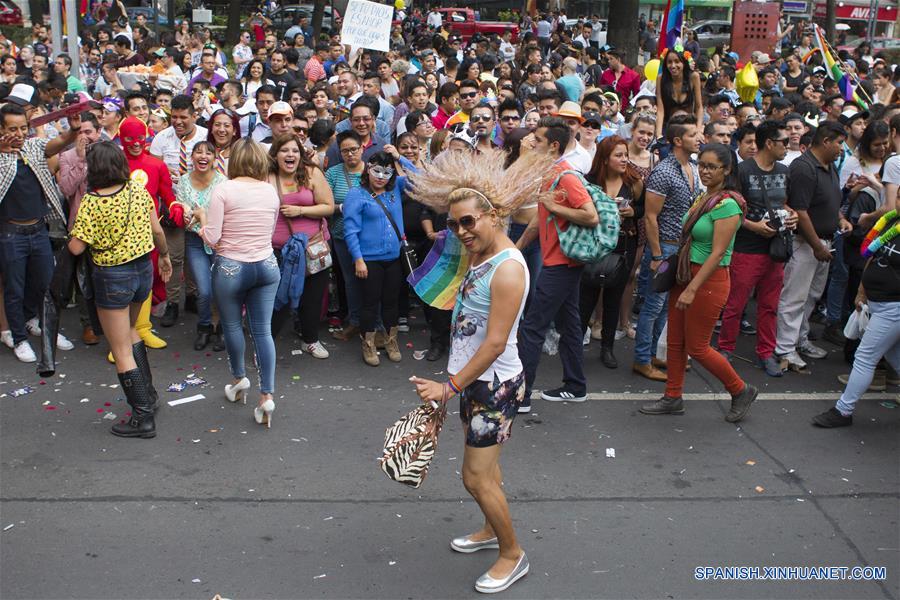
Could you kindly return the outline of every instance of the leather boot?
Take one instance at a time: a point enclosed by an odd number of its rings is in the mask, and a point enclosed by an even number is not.
[[[390,361],[395,362],[399,362],[402,357],[400,352],[397,338],[398,332],[398,327],[396,326],[391,328],[388,333],[384,348]]]
[[[612,346],[601,346],[601,361],[607,368],[612,369],[618,369],[618,361],[614,355]]]
[[[142,305],[138,318],[135,325],[136,330],[147,347],[154,349],[161,349],[166,347],[167,343],[152,332],[152,325],[150,319],[152,293]]]
[[[89,325],[83,328],[82,341],[87,345],[95,345],[99,343],[99,340],[92,327]]]
[[[349,323],[340,330],[332,332],[332,337],[337,340],[341,341],[345,341],[349,340],[360,333],[359,327],[355,325]]]
[[[118,377],[132,410],[131,418],[126,422],[114,425],[111,429],[112,434],[121,437],[129,437],[152,438],[156,436],[155,423],[152,408],[152,403],[147,386],[140,369],[134,369],[123,373],[119,373]]]
[[[152,409],[155,414],[159,407],[158,397],[158,393],[155,389],[146,349],[145,342],[141,341],[133,344],[133,357],[138,368],[141,372],[153,404]]]
[[[226,349],[224,337],[221,324],[217,324],[214,329],[210,340],[212,344],[212,348],[214,352],[220,352]]]
[[[426,353],[425,357],[427,361],[434,362],[438,360],[446,354],[447,348],[445,344],[441,342],[433,342]]]
[[[375,345],[375,332],[370,332],[361,336],[362,344],[362,352],[365,363],[371,366],[378,366],[380,362]]]
[[[203,324],[198,324],[197,329],[197,334],[193,346],[195,351],[201,351],[205,349],[210,342],[214,331],[211,324],[201,325]]]

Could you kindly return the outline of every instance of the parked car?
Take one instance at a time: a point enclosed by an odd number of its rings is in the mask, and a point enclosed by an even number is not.
[[[24,24],[21,9],[11,0],[0,0],[0,25],[22,26]]]
[[[900,38],[874,37],[871,43],[872,52],[875,54],[882,50],[900,48]],[[852,54],[855,49],[861,44],[865,42],[865,38],[859,38],[861,39],[854,40],[845,45],[838,46],[836,50],[845,50]]]
[[[461,35],[464,41],[468,41],[476,32],[483,35],[496,34],[501,35],[508,30],[512,32],[512,43],[517,42],[519,33],[518,25],[514,23],[494,21],[481,21],[476,19],[475,12],[469,8],[439,8],[445,22],[452,21],[452,31]]]
[[[724,20],[707,20],[698,22],[690,28],[697,34],[697,40],[701,48],[713,48],[721,44],[730,44],[731,38],[731,22]]]
[[[300,15],[306,16],[309,20],[311,25],[314,8],[314,4],[293,4],[281,6],[275,9],[269,16],[276,30],[281,33],[286,32],[294,23],[296,17]],[[335,18],[339,20],[342,17],[336,9],[332,12],[332,6],[325,5],[322,23],[322,33],[330,34],[335,25]]]
[[[138,15],[140,14],[144,15],[148,23],[153,23],[153,9],[150,7],[145,7],[141,6],[139,7],[126,7],[126,10],[129,21],[133,23]],[[159,25],[169,25],[169,19],[160,14],[157,20]]]

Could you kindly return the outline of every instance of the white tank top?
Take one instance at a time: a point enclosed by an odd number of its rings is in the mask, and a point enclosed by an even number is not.
[[[487,370],[478,377],[478,380],[492,382],[495,377],[500,381],[506,381],[521,373],[522,368],[517,349],[517,331],[530,284],[527,265],[520,251],[514,247],[503,250],[479,265],[469,269],[460,285],[453,313],[451,328],[451,347],[448,370],[451,375],[458,373],[471,359],[485,340],[491,301],[491,282],[496,269],[506,260],[513,260],[522,265],[525,273],[525,286],[519,302],[518,312],[503,352]]]

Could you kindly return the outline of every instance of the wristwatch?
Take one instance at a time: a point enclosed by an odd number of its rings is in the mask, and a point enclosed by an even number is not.
[[[664,260],[665,257],[662,255],[658,255],[660,256],[652,256],[651,259],[653,261],[660,261]]]

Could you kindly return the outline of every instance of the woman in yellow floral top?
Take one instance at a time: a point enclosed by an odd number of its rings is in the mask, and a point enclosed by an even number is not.
[[[111,347],[119,379],[132,411],[130,420],[112,427],[112,434],[122,437],[156,437],[154,416],[157,400],[144,344],[134,327],[142,304],[150,293],[153,274],[150,252],[155,246],[159,251],[158,268],[163,281],[167,281],[173,272],[164,235],[158,220],[153,201],[143,185],[130,183],[128,164],[120,147],[111,142],[100,142],[91,147],[86,156],[88,192],[84,195],[76,217],[68,246],[73,255],[79,255],[90,248],[94,297],[100,321]]]

